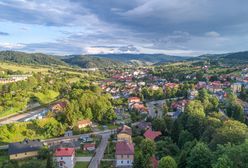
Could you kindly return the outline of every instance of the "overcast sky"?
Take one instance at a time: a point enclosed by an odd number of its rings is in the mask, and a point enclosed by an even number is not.
[[[183,55],[188,56],[209,53],[218,53],[248,50],[248,0],[33,0],[0,0],[0,50],[17,50],[31,52],[41,52],[60,55],[73,54],[102,53],[161,53],[173,55]]]

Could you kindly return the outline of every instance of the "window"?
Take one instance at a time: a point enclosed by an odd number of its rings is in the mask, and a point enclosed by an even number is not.
[[[123,164],[123,161],[121,161],[121,164]]]
[[[129,158],[129,155],[127,155],[127,158]]]
[[[121,158],[123,158],[123,155],[121,155]]]
[[[63,160],[63,157],[61,157],[61,160]]]
[[[63,166],[63,164],[64,163],[60,162],[60,166]]]
[[[26,155],[27,155],[26,151],[25,154]]]
[[[17,154],[15,154],[15,157],[17,157]]]
[[[129,160],[128,159],[127,164],[129,164]]]

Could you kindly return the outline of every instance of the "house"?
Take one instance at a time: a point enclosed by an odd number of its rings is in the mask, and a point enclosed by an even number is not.
[[[242,84],[240,83],[233,83],[231,86],[231,88],[234,93],[238,93],[241,92],[242,86]]]
[[[153,141],[162,134],[160,131],[152,131],[152,129],[150,128],[144,133],[144,137]]]
[[[173,119],[177,119],[181,113],[181,111],[178,111],[174,112],[170,112],[166,113],[166,115]]]
[[[43,144],[39,141],[41,140],[31,140],[25,139],[25,140],[21,142],[11,143],[9,145],[8,152],[10,160],[14,160],[26,158],[38,156],[38,152],[43,146]]]
[[[203,81],[199,81],[196,86],[196,90],[197,88],[199,90],[207,87],[207,83]]]
[[[91,120],[89,119],[86,119],[78,121],[77,126],[79,129],[84,128],[88,126],[91,126],[92,124]]]
[[[136,103],[132,104],[130,108],[135,110],[141,113],[146,114],[148,113],[148,109],[145,107],[143,103]]]
[[[118,128],[117,133],[118,131],[117,137],[117,141],[126,141],[130,143],[132,143],[132,129],[126,125],[121,126],[123,127]]]
[[[128,100],[128,105],[130,109],[132,105],[136,103],[140,103],[141,101],[142,100],[138,97],[129,97]]]
[[[172,103],[171,106],[171,108],[177,111],[184,112],[185,108],[185,107],[188,103],[189,101],[184,99],[184,100],[177,101]]]
[[[53,104],[51,108],[51,111],[57,113],[55,112],[60,112],[64,110],[66,106],[66,102],[58,102],[54,104]]]
[[[116,143],[115,150],[116,148],[115,155],[116,163],[116,167],[132,167],[133,162],[134,158],[134,146],[133,144],[126,141],[120,141]]]
[[[147,122],[144,121],[140,122],[139,122],[136,127],[141,130],[146,130],[150,128],[151,128],[152,125],[151,122]]]
[[[94,143],[85,143],[83,146],[83,150],[86,151],[94,151],[96,148],[96,144]]]
[[[75,149],[73,148],[57,148],[54,154],[54,160],[56,163],[58,168],[72,168],[74,167],[76,162],[75,155]]]

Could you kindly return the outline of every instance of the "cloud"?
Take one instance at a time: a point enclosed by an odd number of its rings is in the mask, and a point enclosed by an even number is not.
[[[20,43],[10,43],[0,42],[0,49],[4,50],[11,49],[21,49],[25,47],[25,45]]]
[[[0,32],[0,36],[9,36],[10,34],[6,32]]]
[[[220,37],[220,34],[219,33],[214,31],[209,31],[211,32],[206,32],[205,35],[209,37]]]

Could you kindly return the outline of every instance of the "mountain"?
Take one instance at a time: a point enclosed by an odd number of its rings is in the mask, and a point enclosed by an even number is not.
[[[169,62],[182,61],[187,59],[190,57],[182,56],[174,56],[162,54],[97,54],[93,55],[89,55],[92,56],[103,58],[106,58],[121,62],[132,63],[132,62],[139,63],[152,64],[162,62]],[[140,62],[137,62],[138,61]]]
[[[210,54],[202,55],[193,59],[197,60],[206,60],[217,61],[221,63],[228,64],[247,64],[248,62],[248,51],[244,51],[242,52],[227,53],[221,54]]]
[[[14,62],[15,63],[22,64],[26,64],[43,65],[67,65],[67,64],[59,59],[56,58],[56,57],[40,53],[29,53],[14,51],[0,51],[0,61]]]
[[[71,56],[63,58],[62,60],[67,63],[72,65],[76,65],[82,68],[104,68],[108,67],[119,66],[123,65],[123,63],[106,58],[102,58],[94,56],[80,55],[71,55]]]

